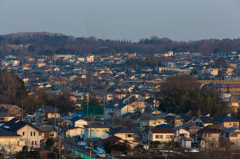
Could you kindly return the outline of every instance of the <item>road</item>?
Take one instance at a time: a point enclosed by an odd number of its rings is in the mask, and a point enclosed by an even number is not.
[[[86,149],[85,146],[81,145],[78,145],[75,141],[74,139],[63,139],[64,143],[63,144],[65,149],[71,148],[71,143],[72,145],[72,149],[75,151],[77,151],[85,155],[90,156],[90,149]],[[96,155],[96,154],[93,150],[92,153],[92,157],[97,158],[98,158]],[[105,158],[101,158],[104,159],[108,159],[107,157],[103,157]]]

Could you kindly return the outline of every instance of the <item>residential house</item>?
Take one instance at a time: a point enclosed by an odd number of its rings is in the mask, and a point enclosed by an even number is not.
[[[191,148],[191,144],[193,140],[191,137],[191,132],[184,126],[179,126],[172,129],[175,131],[174,137],[175,137],[174,141],[176,142],[180,142],[178,143],[183,147],[187,148]]]
[[[15,115],[19,115],[21,111],[21,108],[16,105],[4,104],[0,104],[0,111],[3,112],[9,112],[11,114]]]
[[[240,144],[240,130],[236,128],[232,127],[224,129],[223,129],[221,133],[222,133],[222,138],[225,142],[226,141],[228,142],[224,144],[227,146],[228,146],[228,143],[233,146],[238,146],[239,148]]]
[[[239,128],[239,124],[240,120],[227,116],[223,116],[218,118],[213,119],[214,125],[216,124],[221,125],[227,128],[232,127]]]
[[[20,141],[21,135],[18,134],[7,129],[3,127],[0,127],[0,145],[2,148],[3,149],[8,153],[15,153],[22,150],[22,146],[26,145],[25,144],[25,142],[22,142]]]
[[[7,112],[0,112],[0,121],[9,121],[16,117],[15,115],[11,114],[10,114]]]
[[[109,137],[107,136],[109,136],[107,132],[109,131],[110,127],[111,126],[101,125],[85,125],[84,128],[84,141],[86,141],[90,139],[90,130],[91,132],[91,137],[94,138],[98,138],[105,139]]]
[[[19,120],[15,118],[11,120],[3,125],[4,128],[6,128],[11,131],[16,133],[21,136],[20,140],[25,141],[25,144],[30,147],[33,146],[35,149],[36,147],[38,148],[40,147],[41,141],[44,137],[40,130],[35,126],[30,123],[22,121],[19,121]]]
[[[163,118],[167,121],[168,125],[175,127],[177,127],[183,125],[183,119],[178,116],[174,116],[168,115]]]
[[[141,118],[140,121],[140,131],[142,131],[146,128],[150,127],[154,127],[158,125],[165,124],[167,124],[166,120],[162,118],[158,117],[144,117],[146,118]]]
[[[108,136],[116,136],[124,140],[126,140],[130,142],[136,141],[135,137],[134,136],[134,132],[131,130],[124,127],[117,127],[113,128],[110,128],[108,132],[106,132],[110,135]]]
[[[143,135],[143,141],[149,141],[150,138],[150,141],[159,141],[164,144],[169,142],[174,139],[174,132],[172,128],[151,128],[150,130],[149,128],[147,135],[145,132]]]
[[[205,127],[211,125],[213,125],[213,121],[211,117],[207,116],[202,116],[199,118],[197,118],[192,122],[196,125],[200,125],[198,126]]]
[[[44,114],[47,118],[48,119],[55,118],[59,118],[60,116],[59,111],[54,109],[52,106],[45,106],[44,109]]]
[[[76,116],[70,119],[70,126],[73,127],[82,127],[83,129],[83,126],[88,124],[87,121],[84,120],[77,116]]]
[[[65,129],[65,136],[68,137],[73,137],[79,135],[82,139],[84,135],[84,127],[72,127],[70,126],[69,128]]]
[[[111,103],[109,103],[109,104],[105,106],[104,117],[106,119],[111,119],[114,115],[115,113],[117,117],[127,113],[133,113],[135,109],[130,105],[122,103],[117,104]]]
[[[199,145],[201,148],[205,148],[218,147],[219,145],[220,133],[221,132],[214,129],[208,127],[204,127],[204,128],[198,131],[198,137]]]
[[[42,141],[45,141],[46,143],[47,139],[51,138],[55,139],[57,136],[57,131],[54,127],[48,126],[40,126],[42,127],[37,127],[40,132],[41,135],[42,133]]]

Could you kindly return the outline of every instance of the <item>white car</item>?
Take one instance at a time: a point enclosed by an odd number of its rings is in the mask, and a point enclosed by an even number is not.
[[[101,152],[100,152],[96,154],[98,155],[96,156],[101,157],[105,157],[105,153]]]

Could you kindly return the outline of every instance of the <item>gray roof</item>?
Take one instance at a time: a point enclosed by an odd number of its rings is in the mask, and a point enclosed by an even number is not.
[[[114,135],[112,134],[123,133],[135,133],[131,130],[127,129],[123,127],[115,127],[117,128],[113,128],[109,129],[108,133]]]
[[[4,128],[0,128],[0,136],[6,136],[4,137],[13,136],[19,136],[19,137],[22,135],[18,135],[18,134],[5,129]]]
[[[225,133],[240,133],[240,132],[232,132],[238,129],[234,127],[230,127],[230,128],[223,129],[222,132]]]

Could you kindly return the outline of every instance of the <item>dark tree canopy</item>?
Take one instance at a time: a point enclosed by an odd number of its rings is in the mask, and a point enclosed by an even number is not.
[[[7,72],[2,70],[0,70],[0,102],[5,103],[11,104],[15,104],[19,102],[21,99],[26,97],[27,95],[26,90],[24,84],[24,83],[18,76],[11,72]]]
[[[198,110],[200,109],[202,113],[209,113],[214,117],[218,117],[223,115],[228,111],[228,107],[226,103],[227,102],[222,101],[221,99],[214,90],[209,90],[204,87],[203,89],[200,89],[196,87],[195,89],[190,89],[186,87],[181,86],[177,86],[171,90],[170,91],[166,97],[160,99],[160,103],[159,110],[166,111],[174,113],[186,113],[190,110],[192,111],[192,115],[197,115]]]
[[[168,94],[170,90],[171,90],[175,87],[183,86],[181,87],[183,87],[192,89],[198,87],[199,85],[198,81],[197,80],[197,79],[190,75],[182,74],[177,74],[179,75],[169,77],[166,81],[166,82],[161,83],[161,95],[165,96],[166,95]]]
[[[28,49],[28,52],[34,52],[35,50],[35,45],[29,45],[27,49]]]

